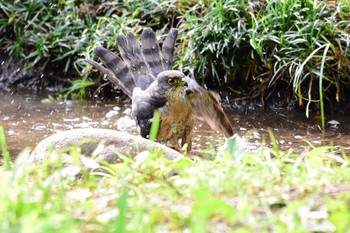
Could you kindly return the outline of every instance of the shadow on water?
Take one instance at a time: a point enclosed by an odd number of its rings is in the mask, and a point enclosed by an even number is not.
[[[8,147],[13,158],[25,147],[33,147],[43,138],[60,131],[76,128],[104,128],[124,131],[137,135],[136,128],[134,122],[130,117],[130,104],[117,104],[113,102],[67,101],[45,103],[44,98],[30,95],[0,94],[0,123],[4,128]],[[348,152],[350,148],[350,119],[344,116],[328,117],[329,125],[323,136],[317,121],[311,118],[307,119],[303,112],[292,111],[278,112],[266,112],[257,110],[244,114],[238,110],[226,110],[237,134],[248,137],[249,150],[259,150],[262,140],[269,144],[268,127],[272,130],[281,149],[288,150],[301,151],[311,146],[330,145],[339,146]],[[223,137],[217,133],[212,131],[205,125],[198,124],[195,128],[193,144],[194,150],[206,149],[223,143]]]

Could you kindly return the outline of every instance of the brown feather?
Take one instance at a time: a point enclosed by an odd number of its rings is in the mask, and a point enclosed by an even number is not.
[[[161,119],[160,126],[157,138],[160,141],[167,142],[168,145],[177,149],[179,149],[187,143],[189,151],[191,149],[192,137],[191,133],[195,122],[194,112],[188,99],[184,98],[185,92],[184,87],[181,87],[170,93],[167,104],[159,109],[161,115]]]
[[[199,92],[193,92],[187,95],[192,105],[195,109],[197,118],[202,121],[206,122],[213,130],[217,130],[225,135],[225,137],[231,137],[233,134],[233,130],[230,122],[223,110],[220,103],[220,98],[217,93],[212,91],[203,90]]]

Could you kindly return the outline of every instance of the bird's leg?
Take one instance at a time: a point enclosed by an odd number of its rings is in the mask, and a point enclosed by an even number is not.
[[[184,147],[186,154],[191,150],[192,144],[192,134],[191,136],[192,127],[186,127],[184,131],[184,133],[181,139],[181,145],[183,149]]]
[[[181,144],[178,137],[174,137],[167,142],[166,145],[166,146],[179,152],[182,154],[187,155],[188,153],[191,149],[191,141],[192,143],[191,137],[187,135],[186,133],[187,137],[183,136],[181,139]]]
[[[172,144],[171,142],[167,142],[166,145],[166,146],[179,152],[182,154],[184,154],[184,152],[181,147],[177,144]]]

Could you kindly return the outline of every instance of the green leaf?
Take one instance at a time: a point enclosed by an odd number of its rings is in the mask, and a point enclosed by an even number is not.
[[[222,155],[233,158],[234,159],[237,161],[239,161],[243,155],[246,144],[246,142],[239,136],[235,134],[229,138],[226,139],[224,144],[219,150],[218,155]]]

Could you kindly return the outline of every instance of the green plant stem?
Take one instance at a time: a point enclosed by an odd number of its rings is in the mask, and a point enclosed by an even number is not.
[[[319,94],[320,102],[321,120],[321,125],[323,131],[325,128],[325,113],[324,109],[323,94],[323,75],[325,59],[326,59],[328,50],[329,50],[330,45],[328,43],[325,47],[324,52],[322,58],[321,66],[320,69],[319,86]]]
[[[2,154],[4,161],[4,165],[6,170],[10,170],[11,169],[10,160],[10,155],[8,150],[7,147],[6,143],[4,130],[2,126],[0,126],[0,142],[1,146]]]
[[[160,121],[160,112],[158,111],[154,111],[153,119],[150,132],[150,137],[149,135],[150,140],[155,141],[157,138],[158,133],[159,129]]]

